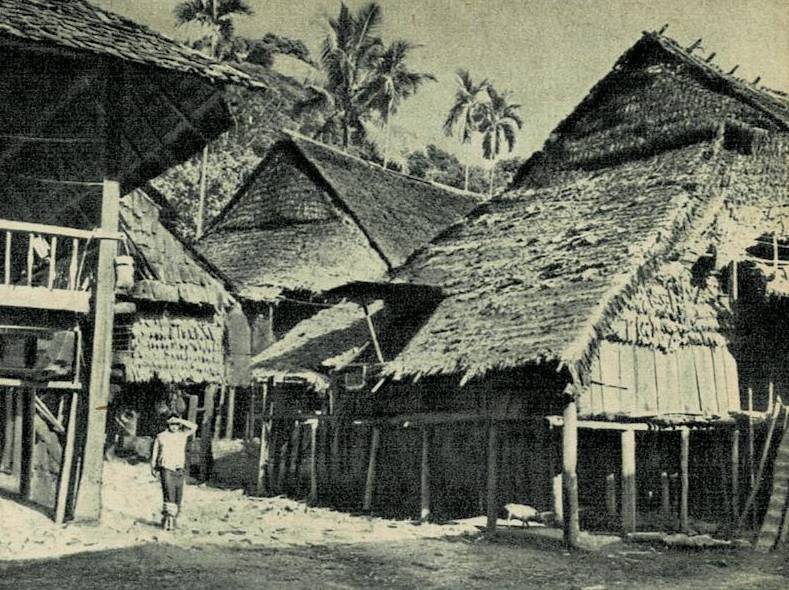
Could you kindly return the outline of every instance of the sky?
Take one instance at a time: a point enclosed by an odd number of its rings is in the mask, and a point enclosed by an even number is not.
[[[380,0],[384,15],[383,36],[385,43],[402,37],[421,46],[410,59],[413,70],[433,73],[439,80],[426,86],[403,106],[392,122],[403,130],[403,137],[422,146],[432,142],[454,150],[456,145],[442,135],[441,125],[453,100],[457,68],[469,68],[474,78],[489,78],[499,90],[509,90],[521,108],[524,124],[514,155],[525,156],[540,148],[552,129],[578,104],[596,82],[608,72],[620,55],[636,42],[644,31],[670,25],[665,33],[686,47],[702,37],[701,56],[716,52],[715,63],[727,71],[739,63],[738,76],[750,81],[761,75],[760,84],[789,92],[789,4],[784,0]],[[340,0],[248,0],[255,15],[236,19],[237,34],[255,38],[271,32],[303,40],[315,55],[328,30],[327,19],[339,12]],[[172,12],[177,0],[90,0],[172,37],[184,39],[185,31],[175,28]],[[307,69],[288,67],[286,72],[303,78]],[[346,0],[353,10],[364,4],[366,0]],[[461,157],[476,159],[477,155],[460,152]]]

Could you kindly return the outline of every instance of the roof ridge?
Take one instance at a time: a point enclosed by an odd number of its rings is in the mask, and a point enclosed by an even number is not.
[[[289,129],[284,129],[283,132],[295,141],[305,141],[313,144],[321,148],[329,150],[341,156],[352,159],[376,169],[376,170],[409,180],[436,187],[443,190],[460,194],[465,196],[478,197],[486,197],[485,193],[480,193],[466,190],[440,183],[387,168],[385,168],[376,162],[362,158],[362,157],[343,151],[336,146],[331,145],[306,136],[295,130]]]

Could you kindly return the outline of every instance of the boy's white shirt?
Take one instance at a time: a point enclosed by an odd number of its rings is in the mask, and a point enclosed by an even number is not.
[[[185,467],[186,450],[187,439],[194,434],[196,430],[196,425],[187,421],[182,421],[188,430],[173,432],[166,430],[158,434],[155,440],[152,452],[152,458],[151,462],[153,468],[162,468],[171,470],[182,469]]]

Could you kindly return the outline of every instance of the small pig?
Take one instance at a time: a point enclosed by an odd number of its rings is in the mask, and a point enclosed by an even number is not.
[[[540,521],[540,514],[534,507],[513,503],[509,503],[504,506],[507,513],[507,521],[509,526],[512,519],[515,518],[521,521],[522,525],[528,527],[530,521]]]

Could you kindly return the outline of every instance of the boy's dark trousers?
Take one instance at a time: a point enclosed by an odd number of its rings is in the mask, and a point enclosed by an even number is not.
[[[180,513],[180,508],[182,500],[185,474],[183,469],[173,470],[162,468],[160,470],[160,477],[164,502],[176,504]]]

